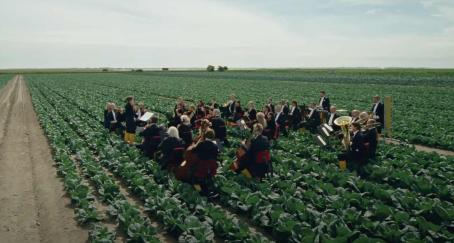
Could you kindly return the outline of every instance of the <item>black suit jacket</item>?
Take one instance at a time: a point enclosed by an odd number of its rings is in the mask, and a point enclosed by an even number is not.
[[[284,104],[282,111],[285,115],[288,115],[290,111],[290,110],[289,106],[285,105]]]
[[[325,111],[329,111],[330,107],[330,102],[329,97],[325,96],[323,97],[322,98],[321,96],[320,101],[323,99],[322,103],[322,107]],[[320,105],[320,102],[319,103]]]
[[[378,120],[382,125],[383,127],[384,121],[384,104],[380,102],[379,101],[376,111],[375,115],[379,117]],[[374,104],[371,109],[372,113],[373,112],[375,105],[376,104]]]
[[[294,111],[293,112],[290,116],[291,117],[289,117],[292,124],[296,125],[300,123],[302,119],[302,116],[301,111],[299,107],[295,107]]]
[[[364,138],[361,132],[358,131],[354,136],[353,134],[352,141],[350,155],[350,159],[351,159],[356,162],[362,162],[364,158]]]
[[[227,132],[225,122],[222,118],[218,117],[216,117],[211,120],[213,130],[214,130],[216,138],[222,141],[227,137]]]
[[[126,125],[126,131],[129,133],[135,133],[136,128],[135,117],[136,114],[134,113],[133,108],[128,102],[125,107],[125,113],[124,113]]]
[[[275,117],[274,120],[280,127],[284,127],[285,126],[286,118],[286,114],[285,116],[284,112],[280,112],[282,113],[279,113],[279,115],[277,114],[275,115],[279,117]]]

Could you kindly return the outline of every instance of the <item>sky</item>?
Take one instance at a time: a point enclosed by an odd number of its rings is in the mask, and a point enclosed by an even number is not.
[[[235,0],[71,0],[0,0],[0,68],[40,68],[135,67],[149,68],[170,67],[205,67],[209,64],[241,68],[258,67],[415,67],[454,68],[454,0]]]

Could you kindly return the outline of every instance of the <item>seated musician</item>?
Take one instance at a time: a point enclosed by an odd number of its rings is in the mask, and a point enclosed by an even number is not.
[[[364,137],[365,141],[368,145],[368,157],[373,160],[377,159],[376,158],[376,152],[378,141],[378,132],[376,127],[377,125],[376,121],[373,119],[369,119],[366,125],[366,129],[364,133]]]
[[[273,112],[275,112],[275,108],[273,103],[272,98],[269,98],[267,103],[266,106],[267,108],[268,106],[268,111],[271,112],[275,113]]]
[[[299,107],[298,106],[297,101],[293,100],[291,106],[289,114],[289,125],[295,130],[297,130],[299,125],[301,121],[301,111]]]
[[[340,117],[338,113],[337,112],[337,107],[334,105],[330,107],[330,112],[328,114],[327,120],[327,124],[333,128],[336,131],[340,130],[341,128],[335,124],[334,123],[335,120],[339,117]]]
[[[213,98],[210,104],[211,109],[220,109],[220,107],[215,98]]]
[[[244,144],[246,152],[243,156],[237,159],[236,163],[233,167],[236,173],[241,173],[247,176],[251,176],[255,178],[261,179],[265,177],[265,174],[271,171],[270,144],[267,138],[262,135],[263,130],[263,126],[257,122],[253,128],[252,139]]]
[[[117,119],[117,115],[115,111],[115,104],[113,103],[107,103],[106,105],[106,109],[104,113],[104,127],[110,131],[111,132],[115,131],[119,123]]]
[[[253,101],[249,101],[248,104],[248,109],[247,114],[248,122],[251,126],[256,120],[257,112],[255,108],[255,105]]]
[[[380,124],[377,125],[377,129],[378,133],[381,133],[381,130],[384,125],[384,104],[381,102],[380,97],[381,96],[375,95],[373,98],[373,105],[371,109],[372,114],[374,119]]]
[[[213,112],[213,116],[214,116],[211,120],[212,127],[215,133],[215,139],[225,144],[228,144],[227,135],[226,125],[224,119],[221,118],[221,115],[219,110],[218,109],[214,109]]]
[[[351,137],[350,148],[348,152],[340,156],[340,159],[345,159],[347,162],[347,168],[352,171],[357,171],[357,173],[360,177],[364,177],[364,166],[366,162],[365,159],[365,155],[364,138],[361,132],[361,125],[356,122],[351,124],[351,127],[353,135]]]
[[[290,110],[290,106],[288,101],[286,100],[282,100],[281,103],[282,111],[286,117],[288,117]]]
[[[226,117],[230,117],[233,116],[235,110],[236,102],[236,98],[233,94],[229,96],[229,100],[226,105],[226,109],[227,108],[225,113]]]
[[[237,122],[243,118],[244,112],[241,106],[241,102],[236,100],[235,105],[233,116],[233,121],[236,122]]]
[[[276,125],[274,113],[270,112],[266,115],[266,123],[267,125],[265,129],[265,133],[264,135],[268,137],[269,140],[275,139],[276,129]]]
[[[358,122],[360,118],[359,119],[360,111],[355,109],[356,110],[352,110],[350,116],[351,114],[352,120],[351,122],[353,123],[354,122]]]
[[[303,127],[311,131],[312,132],[316,131],[316,129],[320,124],[321,123],[320,116],[320,112],[317,110],[316,105],[315,103],[311,103],[309,110],[311,111],[307,115],[305,123],[304,121],[303,123]]]
[[[204,118],[207,114],[205,104],[202,100],[199,100],[195,113],[195,116],[197,120]]]
[[[161,156],[159,157],[158,161],[162,168],[171,171],[178,166],[183,162],[184,150],[185,150],[184,141],[179,137],[178,128],[171,126],[167,131],[168,136],[159,144],[158,148],[161,152]]]
[[[196,113],[196,107],[194,105],[190,105],[192,106],[189,106],[189,109],[185,112],[185,116],[186,115],[189,117],[191,125],[194,127],[196,127],[196,120],[197,122]]]
[[[287,119],[285,114],[283,111],[283,107],[280,105],[276,105],[275,108],[276,114],[274,119],[276,124],[276,129],[275,138],[278,138],[281,132],[286,137],[288,134],[286,126],[286,121]]]
[[[180,117],[187,111],[186,107],[187,108],[185,103],[182,97],[179,97],[174,107],[172,119],[170,121],[169,125],[172,126],[177,126],[180,122]]]
[[[181,121],[177,128],[180,136],[184,142],[186,148],[191,145],[193,141],[192,134],[192,128],[189,117],[186,115],[182,115],[181,117]]]
[[[207,119],[201,119],[200,122],[199,130],[197,135],[195,139],[194,138],[194,143],[199,143],[197,142],[202,141],[204,140],[204,136],[207,130],[212,126],[211,122]]]
[[[144,154],[150,158],[153,158],[155,153],[156,152],[158,147],[161,142],[161,130],[157,124],[158,118],[154,115],[153,115],[148,122],[148,124],[146,125],[144,130],[139,134],[143,137],[141,145],[138,145],[139,148],[143,150]]]
[[[137,107],[136,114],[136,119],[137,117],[136,123],[137,127],[144,127],[146,126],[146,122],[139,120],[147,111],[143,102],[140,102]]]
[[[191,152],[198,158],[187,166],[190,166],[189,170],[191,173],[191,183],[196,186],[196,190],[197,189],[200,189],[202,195],[207,195],[211,190],[212,182],[212,178],[216,175],[218,166],[217,159],[219,151],[218,147],[214,140],[215,136],[213,129],[208,128],[205,132],[203,138],[196,146]],[[201,186],[199,188],[195,185]]]
[[[369,119],[369,114],[366,112],[361,112],[359,115],[359,120],[357,120],[358,124],[359,122],[361,126],[364,127],[366,126],[366,124]]]

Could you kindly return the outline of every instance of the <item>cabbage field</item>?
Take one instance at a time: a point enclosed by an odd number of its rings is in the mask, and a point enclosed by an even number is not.
[[[368,179],[360,179],[355,173],[338,171],[337,151],[328,149],[321,151],[309,133],[292,133],[275,144],[271,152],[274,165],[274,176],[262,182],[248,181],[228,170],[242,135],[232,128],[228,131],[232,143],[221,156],[222,166],[214,181],[221,197],[211,202],[199,195],[191,186],[178,181],[133,147],[128,146],[116,135],[105,132],[102,125],[105,102],[112,101],[122,105],[124,97],[133,95],[151,110],[159,114],[160,122],[165,123],[178,97],[183,96],[189,103],[201,99],[208,101],[214,98],[220,103],[224,103],[230,93],[235,93],[244,105],[249,100],[255,100],[259,108],[268,98],[295,100],[306,103],[318,101],[318,92],[323,89],[338,108],[370,110],[373,95],[392,95],[394,100],[393,136],[411,143],[454,150],[454,125],[450,120],[454,115],[454,73],[448,71],[408,70],[340,70],[336,71],[310,70],[229,71],[221,74],[196,71],[126,73],[69,73],[29,74],[25,75],[34,106],[53,152],[57,170],[71,199],[78,223],[90,229],[89,240],[93,242],[110,242],[119,237],[132,242],[156,242],[168,240],[160,238],[162,231],[172,240],[183,242],[440,242],[454,242],[454,157],[443,157],[433,153],[418,152],[413,147],[379,144],[377,162],[367,165]],[[110,227],[108,223],[113,220],[117,227]]]

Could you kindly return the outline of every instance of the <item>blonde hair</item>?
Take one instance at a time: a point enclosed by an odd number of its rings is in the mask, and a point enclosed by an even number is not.
[[[253,129],[253,133],[256,135],[261,135],[263,132],[263,127],[260,123],[256,123],[255,125],[254,123]]]
[[[177,128],[173,126],[172,126],[168,128],[167,132],[169,136],[170,137],[179,138],[179,132]]]
[[[190,124],[190,120],[188,116],[186,115],[182,115],[180,118],[182,122],[182,123],[188,125],[186,124]]]
[[[369,114],[366,112],[361,112],[359,116],[361,118],[359,119],[365,120],[365,121],[369,119]]]
[[[267,122],[265,116],[266,115],[262,112],[258,112],[256,116],[257,120],[258,123],[262,125],[262,127],[267,127]]]

